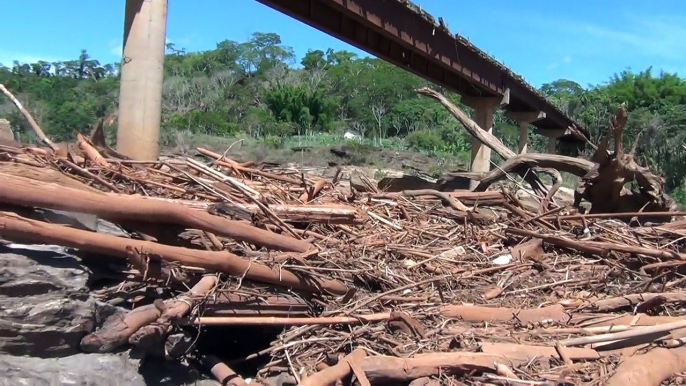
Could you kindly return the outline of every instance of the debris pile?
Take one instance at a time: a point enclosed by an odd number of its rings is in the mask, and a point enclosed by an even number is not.
[[[682,383],[686,365],[686,324],[683,320],[686,219],[675,219],[677,212],[581,214],[570,205],[556,205],[550,197],[533,195],[542,210],[532,211],[507,190],[441,192],[436,190],[380,191],[370,180],[364,192],[350,187],[340,173],[328,178],[304,175],[297,170],[242,163],[201,148],[198,158],[164,158],[154,161],[133,161],[105,146],[100,125],[90,140],[81,135],[62,153],[43,148],[0,146],[0,237],[10,243],[47,244],[72,248],[90,270],[91,293],[100,300],[128,311],[113,314],[97,329],[84,335],[79,344],[81,352],[104,353],[134,347],[147,355],[195,364],[224,384],[292,385],[382,384],[609,385]],[[117,231],[106,232],[85,222],[65,224],[71,213],[88,213]]]

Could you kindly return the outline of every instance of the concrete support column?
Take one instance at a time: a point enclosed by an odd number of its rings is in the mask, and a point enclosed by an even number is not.
[[[132,158],[144,160],[157,159],[159,152],[159,142],[161,115],[161,102],[166,33],[167,9],[167,0],[126,0],[125,13],[123,56],[122,60],[118,118],[117,151]]]
[[[533,122],[545,118],[547,115],[543,112],[507,112],[506,116],[519,122],[519,141],[518,146],[519,154],[523,154],[527,152],[528,142],[528,133],[529,125]]]
[[[524,121],[519,121],[519,131],[518,150],[518,154],[524,154],[527,152],[528,142],[528,129],[530,122]]]
[[[555,154],[557,153],[556,149],[557,141],[557,137],[549,137],[548,142],[548,154]]]
[[[550,129],[540,130],[540,129],[535,132],[548,138],[548,154],[557,154],[556,147],[558,138],[570,134],[570,132],[566,129]]]
[[[495,110],[509,103],[509,89],[503,97],[466,97],[462,98],[462,102],[468,106],[474,109],[473,119],[478,126],[482,129],[492,133]],[[471,171],[482,173],[490,171],[491,149],[473,137],[472,143],[471,166]],[[478,182],[471,181],[470,188],[472,189],[478,185]]]
[[[471,166],[471,172],[488,172],[490,169],[491,149],[476,139],[472,139]],[[498,106],[494,104],[483,103],[479,106],[475,107],[474,112],[474,120],[482,129],[492,134],[492,129],[495,111]]]

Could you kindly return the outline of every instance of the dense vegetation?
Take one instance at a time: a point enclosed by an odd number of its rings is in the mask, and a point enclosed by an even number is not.
[[[469,150],[470,140],[456,122],[437,103],[417,96],[412,90],[427,84],[424,80],[377,59],[360,58],[347,51],[311,50],[298,64],[292,49],[283,45],[279,36],[271,33],[256,33],[246,42],[223,41],[213,50],[201,52],[186,52],[169,45],[166,59],[162,118],[164,142],[169,142],[180,134],[255,138],[272,147],[279,147],[292,140],[330,144],[340,140],[344,130],[355,130],[371,145],[399,150],[404,149],[423,151],[442,157],[464,157]],[[638,73],[625,71],[613,76],[606,84],[586,87],[568,80],[558,80],[543,86],[541,90],[591,131],[594,141],[606,129],[610,110],[620,103],[626,103],[631,118],[626,137],[631,142],[639,136],[636,152],[639,158],[667,178],[667,187],[680,193],[686,174],[686,159],[683,148],[686,119],[686,80],[674,74],[655,74],[649,69]],[[83,51],[77,60],[57,63],[14,63],[0,68],[0,81],[19,96],[48,134],[56,140],[72,140],[74,131],[86,132],[94,120],[116,111],[118,84],[116,64],[102,64]],[[508,146],[516,147],[517,125],[498,114],[494,130]],[[30,136],[25,122],[8,102],[0,106],[0,115],[8,117],[24,141]],[[544,138],[530,133],[531,151],[546,151]],[[460,97],[446,93],[456,103]]]

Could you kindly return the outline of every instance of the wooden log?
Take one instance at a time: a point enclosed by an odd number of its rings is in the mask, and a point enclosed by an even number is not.
[[[313,200],[327,184],[327,181],[323,179],[319,179],[310,187],[306,191],[302,193],[299,199],[304,202],[308,202]]]
[[[512,227],[508,227],[505,231],[510,234],[528,237],[539,238],[545,242],[556,246],[593,254],[601,256],[608,251],[613,251],[636,254],[640,254],[666,260],[686,260],[686,254],[664,250],[609,242],[587,241],[574,240],[556,236],[543,235],[538,232],[529,231]]]
[[[357,348],[341,360],[336,365],[328,367],[323,370],[304,379],[300,384],[300,386],[325,386],[334,385],[339,381],[353,373],[353,369],[354,363],[358,362],[364,359],[367,355],[366,351],[361,348]]]
[[[243,378],[234,371],[218,358],[211,355],[204,355],[199,360],[201,366],[211,373],[220,384],[224,386],[246,386],[248,385]],[[256,386],[260,386],[261,385],[254,381],[249,384]]]
[[[672,303],[686,303],[686,293],[678,292],[673,292],[669,293],[652,293],[630,294],[611,298],[603,299],[594,302],[583,306],[581,308],[588,311],[599,312],[604,312],[615,311],[624,308],[631,308],[650,302],[659,297],[664,298],[661,304]]]
[[[495,373],[497,364],[503,364],[511,368],[522,365],[528,362],[508,358],[502,355],[467,352],[452,352],[448,353],[436,353],[420,354],[410,358],[402,358],[386,356],[371,356],[360,360],[359,364],[369,381],[373,384],[405,384],[419,378],[432,376],[479,373]]]
[[[110,317],[105,323],[101,329],[84,337],[80,342],[81,349],[87,352],[96,352],[100,353],[112,351],[129,341],[129,338],[141,328],[156,321],[161,315],[162,311],[154,305],[149,305],[133,309],[125,315],[117,314]],[[194,296],[203,295],[210,291],[216,284],[216,277],[212,276],[207,276],[202,279],[191,289],[187,295],[182,297],[183,301],[177,300],[170,303],[173,307],[173,309],[182,313],[188,312],[190,305],[188,302],[192,300]]]
[[[549,321],[565,324],[570,321],[570,316],[565,311],[563,305],[556,305],[539,308],[529,309],[519,309],[499,307],[493,307],[462,305],[451,305],[445,306],[440,310],[440,314],[445,317],[460,319],[471,323],[484,322],[518,322],[522,324],[531,324]]]
[[[128,342],[133,345],[148,348],[152,348],[158,345],[162,345],[167,336],[171,331],[173,322],[187,315],[195,304],[197,302],[210,293],[217,286],[217,277],[208,275],[203,277],[191,290],[189,293],[181,297],[164,302],[160,300],[156,300],[154,305],[159,313],[158,318],[153,323],[143,326],[137,331],[129,337]]]
[[[302,223],[306,224],[311,223],[338,224],[361,224],[367,221],[368,217],[367,213],[352,206],[340,204],[328,204],[326,205],[269,205],[270,210],[283,221],[291,223]],[[263,211],[255,204],[236,204],[220,203],[211,206],[211,210],[218,213],[233,214],[248,213],[253,216],[264,216]]]
[[[643,355],[638,355],[625,359],[618,367],[614,375],[610,378],[606,384],[608,386],[625,386],[630,385],[653,386],[658,386],[668,379],[674,374],[686,371],[686,347],[672,349],[656,348]]]
[[[152,242],[122,238],[114,236],[67,228],[63,226],[44,223],[20,217],[11,213],[0,212],[0,237],[10,240],[18,240],[67,246],[90,252],[99,253],[125,259],[129,256],[127,246],[148,255],[154,260],[159,259],[226,273],[231,275],[261,282],[313,292],[324,292],[340,295],[347,294],[347,287],[338,281],[310,278],[301,274],[297,275],[287,270],[281,270],[246,260],[228,252],[203,251],[157,244]]]
[[[204,155],[214,159],[214,163],[245,174],[259,176],[292,184],[298,186],[302,185],[304,181],[293,178],[267,172],[261,170],[253,169],[247,166],[249,164],[240,164],[223,156],[203,148],[197,148],[198,152]]]
[[[390,320],[393,317],[391,312],[354,316],[311,317],[263,317],[265,316],[251,317],[247,316],[241,317],[232,316],[226,317],[201,316],[190,320],[184,321],[184,324],[207,325],[258,325],[269,326],[273,325],[292,326],[319,325],[330,325],[341,324],[352,325],[377,322]]]
[[[94,193],[48,183],[40,183],[34,180],[0,173],[0,202],[15,205],[29,207],[37,207],[93,214],[115,223],[122,221],[144,222],[181,225],[205,231],[276,250],[298,252],[305,252],[315,248],[311,243],[257,228],[244,222],[231,220],[203,212],[191,210],[183,206],[161,201],[143,199],[139,196],[108,193]]]

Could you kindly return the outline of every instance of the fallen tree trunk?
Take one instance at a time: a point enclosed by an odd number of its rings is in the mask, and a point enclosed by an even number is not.
[[[408,197],[414,197],[429,196],[437,198],[441,200],[446,204],[457,211],[466,212],[472,211],[470,210],[472,209],[466,206],[458,199],[445,193],[429,189],[424,189],[420,190],[406,190],[396,193],[375,194],[371,197],[378,198],[387,198]]]
[[[343,358],[335,365],[329,367],[304,379],[300,384],[300,386],[324,386],[335,385],[335,384],[353,373],[353,367],[367,356],[365,349],[357,348],[348,355]]]
[[[384,384],[403,384],[419,378],[449,374],[449,375],[475,373],[495,373],[497,364],[503,364],[511,368],[527,363],[526,361],[512,360],[504,356],[481,353],[463,352],[453,352],[449,353],[436,353],[420,354],[410,358],[402,358],[386,356],[375,356],[367,357],[359,361],[359,365],[364,372],[368,380],[373,384],[377,383]]]
[[[40,183],[34,180],[0,173],[0,202],[13,205],[53,209],[93,214],[115,223],[122,221],[143,222],[161,224],[175,224],[206,231],[238,240],[280,251],[305,252],[315,247],[307,242],[254,227],[244,222],[231,220],[163,201],[145,199],[141,197],[109,193],[95,193],[48,183]]]
[[[436,100],[448,110],[463,126],[472,136],[494,151],[504,159],[506,160],[516,156],[516,153],[503,144],[500,140],[491,133],[481,128],[462,111],[441,94],[427,87],[415,91],[420,94]],[[535,191],[543,194],[547,193],[544,185],[535,174],[527,173],[522,175]],[[444,179],[439,181],[439,185],[442,186],[448,182]],[[468,177],[474,179],[472,175]]]
[[[526,237],[539,238],[545,242],[556,246],[575,250],[581,252],[602,256],[611,251],[645,255],[665,260],[686,260],[686,254],[664,250],[617,243],[604,242],[581,240],[574,240],[556,236],[543,235],[539,232],[535,232],[509,227],[504,230],[507,233]]]
[[[633,385],[658,386],[668,379],[674,374],[686,371],[686,347],[674,349],[656,348],[643,355],[637,355],[626,359],[619,365],[615,373],[608,381],[606,386],[622,386]]]
[[[511,171],[521,175],[537,193],[545,190],[540,180],[531,176],[527,171],[542,172],[553,170],[556,181],[560,181],[559,172],[565,171],[583,178],[576,191],[574,204],[577,208],[583,199],[591,204],[591,213],[614,213],[642,211],[653,212],[676,211],[677,207],[672,199],[663,191],[664,180],[659,176],[654,174],[647,168],[638,165],[634,158],[635,144],[629,153],[625,153],[622,146],[623,134],[627,119],[623,105],[618,108],[610,123],[610,133],[603,138],[591,160],[555,155],[516,154],[502,143],[497,137],[482,129],[462,111],[441,94],[429,88],[423,88],[416,91],[441,103],[465,128],[470,134],[504,158],[505,162],[499,169],[480,175],[473,173],[456,173],[448,174],[438,182],[440,186],[449,185],[452,179],[468,177],[480,181],[475,191],[483,191],[491,184]],[[609,137],[614,137],[614,152],[608,152]],[[625,187],[628,183],[636,181],[639,190],[632,190]],[[547,196],[544,203],[551,198]]]
[[[642,304],[645,304],[661,297],[660,304],[679,303],[686,303],[686,293],[676,292],[671,293],[653,293],[631,294],[596,301],[582,307],[582,309],[595,312],[604,312],[615,311],[623,308],[634,307],[638,307]]]
[[[296,223],[351,224],[360,224],[365,222],[368,218],[367,214],[351,206],[336,204],[328,205],[269,205],[269,209],[278,217],[285,222]],[[215,213],[228,215],[233,218],[241,218],[247,220],[252,220],[253,216],[264,217],[263,211],[256,204],[237,204],[222,203],[218,204],[205,204],[208,209]]]
[[[152,323],[144,326],[130,336],[128,341],[133,345],[150,349],[162,345],[172,329],[172,323],[185,316],[189,313],[196,303],[208,296],[217,284],[217,276],[204,276],[191,290],[187,295],[166,302],[156,301],[155,306],[160,314],[158,318]]]
[[[84,337],[81,341],[80,347],[83,351],[101,353],[110,352],[133,339],[135,344],[142,340],[143,336],[135,337],[141,330],[153,323],[157,322],[166,329],[170,325],[164,321],[160,322],[160,317],[176,314],[182,316],[188,312],[195,297],[206,295],[217,284],[216,276],[205,276],[186,295],[174,300],[168,301],[169,308],[163,311],[158,305],[152,304],[134,309],[123,316],[116,314],[110,317],[105,323],[101,329]],[[150,334],[150,331],[144,331],[142,335]]]
[[[0,212],[0,237],[11,240],[44,244],[52,244],[71,247],[86,251],[127,259],[129,255],[127,247],[132,248],[142,254],[147,254],[154,260],[174,261],[189,266],[194,266],[256,281],[313,292],[326,292],[338,295],[347,294],[347,287],[338,281],[309,278],[301,274],[297,275],[287,270],[281,270],[246,260],[228,252],[203,251],[164,245],[151,242],[124,238],[74,229],[27,219],[7,212]]]
[[[524,154],[516,155],[508,159],[497,168],[479,177],[479,185],[473,190],[476,192],[483,192],[492,184],[504,178],[509,173],[525,174],[527,170],[537,168],[550,168],[579,176],[583,176],[593,170],[595,163],[581,158],[577,158],[558,155],[529,153]],[[460,176],[462,173],[448,173],[447,177]]]
[[[525,325],[539,323],[545,321],[552,321],[563,324],[567,324],[570,320],[571,316],[565,312],[564,307],[560,304],[556,305],[539,308],[527,309],[519,309],[499,307],[491,307],[464,305],[451,305],[445,306],[440,310],[440,314],[445,317],[461,319],[467,322],[475,323],[482,322],[517,322]]]

